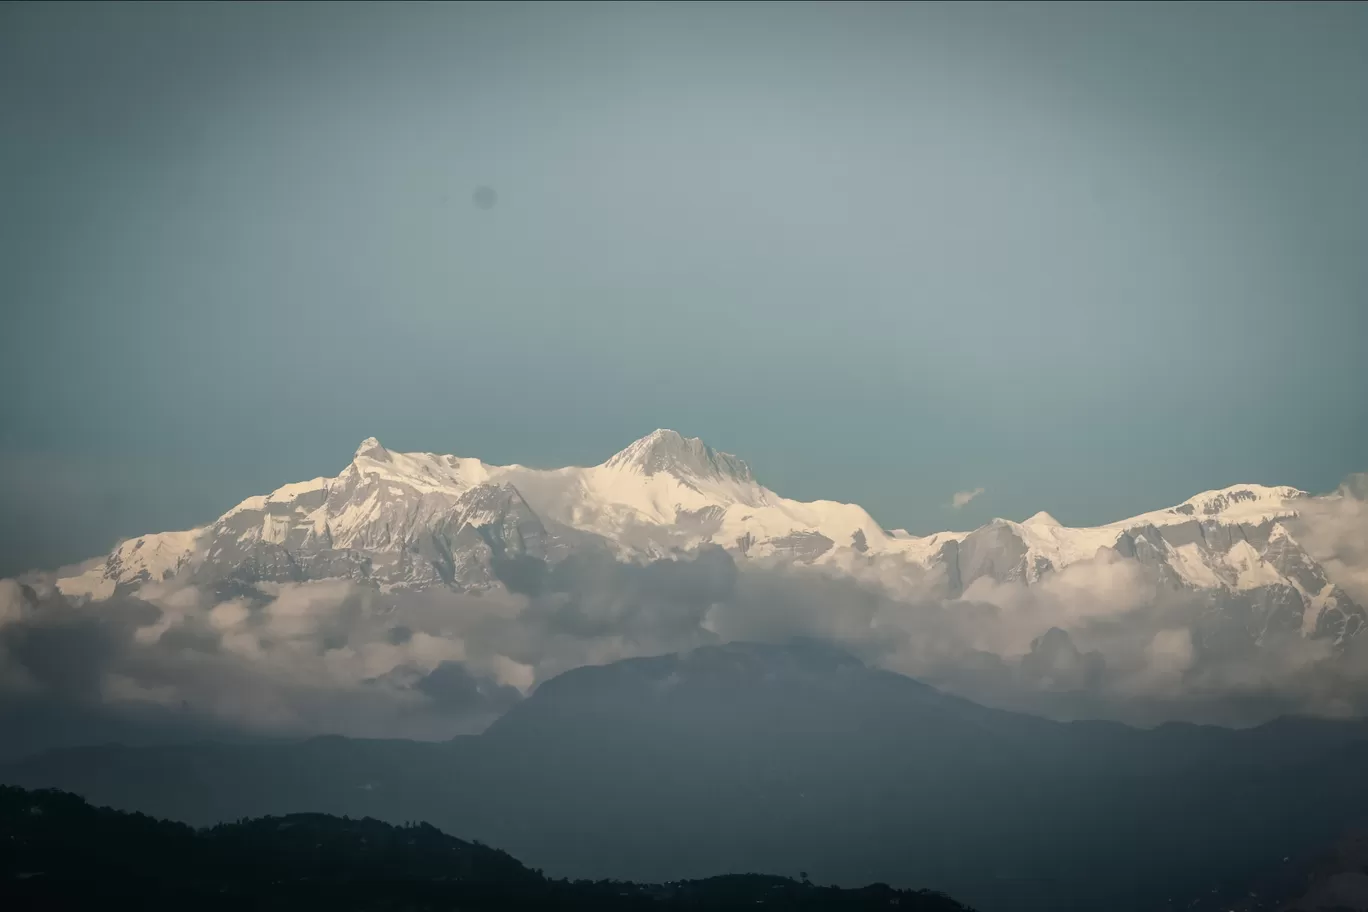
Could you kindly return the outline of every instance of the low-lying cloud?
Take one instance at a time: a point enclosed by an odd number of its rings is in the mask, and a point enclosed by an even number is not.
[[[1311,499],[1299,509],[1300,517],[1291,523],[1295,537],[1308,553],[1322,565],[1331,578],[1359,604],[1368,606],[1368,472],[1351,475],[1332,496]]]

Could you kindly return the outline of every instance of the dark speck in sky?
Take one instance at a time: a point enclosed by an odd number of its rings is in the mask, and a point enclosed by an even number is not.
[[[483,210],[487,210],[491,209],[496,205],[498,197],[496,192],[492,187],[486,186],[480,186],[475,191],[472,198],[475,206]]]

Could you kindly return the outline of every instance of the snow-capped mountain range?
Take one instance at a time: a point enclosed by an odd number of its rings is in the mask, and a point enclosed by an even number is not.
[[[341,474],[292,484],[246,499],[203,528],[145,535],[122,543],[110,554],[57,581],[66,596],[97,601],[151,582],[246,583],[346,578],[388,589],[447,587],[464,590],[498,587],[501,562],[522,558],[555,562],[580,549],[601,549],[623,560],[652,559],[720,545],[741,564],[804,565],[875,582],[894,593],[932,586],[941,598],[958,598],[978,579],[1030,586],[1074,564],[1102,559],[1133,561],[1160,585],[1213,600],[1255,640],[1269,630],[1299,631],[1306,636],[1342,641],[1363,629],[1366,614],[1296,541],[1290,527],[1309,495],[1295,488],[1242,485],[1200,494],[1180,504],[1098,527],[1069,528],[1042,512],[1021,523],[997,519],[975,530],[918,537],[881,527],[862,506],[826,501],[802,502],[782,497],[759,483],[743,460],[669,430],[655,430],[597,466],[546,470],[487,464],[476,458],[390,451],[372,437],[362,442]]]

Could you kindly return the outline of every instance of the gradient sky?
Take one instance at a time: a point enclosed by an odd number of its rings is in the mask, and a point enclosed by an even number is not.
[[[1048,510],[1068,524],[1101,522],[1179,501],[1201,490],[1249,480],[1324,490],[1368,464],[1368,5],[1006,5],[125,5],[0,5],[0,573],[87,557],[126,535],[203,523],[248,494],[343,468],[359,440],[536,465],[592,464],[659,425],[746,457],[764,483],[789,496],[862,502],[883,524],[923,532]],[[481,184],[499,192],[492,210],[471,203]],[[981,487],[985,493],[955,511],[952,494]]]

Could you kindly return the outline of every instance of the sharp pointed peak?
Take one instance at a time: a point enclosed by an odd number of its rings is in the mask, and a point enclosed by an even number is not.
[[[651,449],[683,450],[688,449],[706,449],[707,445],[698,437],[686,437],[677,431],[667,428],[658,428],[636,440],[621,452],[640,451]]]
[[[1039,511],[1023,522],[1022,525],[1037,527],[1058,526],[1062,524],[1054,517],[1046,511]]]
[[[702,448],[707,447],[700,438],[686,438],[678,432],[671,429],[659,428],[634,441],[609,459],[605,464],[624,464],[647,453],[681,451],[695,447]]]
[[[672,429],[659,428],[637,440],[607,460],[603,465],[610,468],[631,468],[650,476],[658,472],[668,472],[677,476],[684,474],[703,477],[712,476],[724,476],[743,481],[753,481],[748,465],[736,456],[714,450],[698,437],[689,438]]]
[[[353,460],[364,458],[375,460],[383,460],[389,458],[389,453],[376,437],[372,436],[362,440],[354,452]]]

